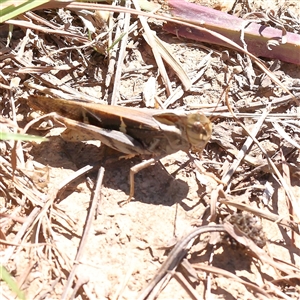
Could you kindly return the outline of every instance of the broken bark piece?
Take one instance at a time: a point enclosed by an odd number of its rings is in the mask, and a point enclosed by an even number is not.
[[[220,34],[236,43],[242,47],[247,46],[247,50],[256,56],[278,59],[295,64],[300,65],[300,35],[288,32],[284,36],[282,30],[262,25],[210,8],[187,2],[180,0],[169,0],[169,4],[173,17],[181,19],[192,24],[195,24]],[[178,24],[168,22],[163,26],[164,30],[177,35],[194,40],[199,41],[216,44],[230,48],[236,49],[234,46],[213,35],[208,32],[199,30]]]

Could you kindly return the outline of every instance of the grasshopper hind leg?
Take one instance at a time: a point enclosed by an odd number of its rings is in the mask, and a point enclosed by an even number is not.
[[[124,201],[122,201],[118,203],[120,206],[124,206],[124,205],[129,203],[134,197],[134,175],[138,173],[140,171],[148,167],[156,162],[157,160],[156,158],[152,158],[147,160],[146,160],[134,166],[130,169],[130,193],[128,199]]]

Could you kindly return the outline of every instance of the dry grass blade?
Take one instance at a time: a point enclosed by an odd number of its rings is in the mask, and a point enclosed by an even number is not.
[[[230,272],[217,267],[207,265],[198,263],[192,265],[197,270],[201,270],[208,273],[212,273],[215,274],[219,276],[223,276],[229,278],[233,280],[241,283],[246,287],[253,290],[254,291],[261,294],[270,299],[271,299],[271,295],[270,295],[265,291],[261,288],[253,284],[242,279],[234,274]]]
[[[56,208],[54,204],[55,201],[58,197],[62,189],[72,181],[76,179],[77,177],[82,175],[89,171],[91,168],[89,165],[81,170],[79,170],[69,178],[61,183],[61,184],[57,189],[53,189],[51,194],[48,195],[48,196],[42,203],[40,202],[42,208],[41,209],[38,213],[38,215],[32,223],[24,238],[24,241],[30,235],[33,230],[36,232],[36,243],[38,243],[40,231],[38,230],[42,227],[43,219],[48,219],[48,214],[51,207]],[[53,215],[59,215],[54,209]]]
[[[83,43],[88,43],[89,41],[88,39],[81,36],[77,34],[71,33],[64,30],[47,28],[42,26],[40,26],[30,22],[21,20],[9,20],[4,23],[8,24],[13,25],[21,27],[28,28],[44,33],[51,34],[56,34],[67,37],[71,39],[75,39]]]
[[[45,73],[40,75],[38,74],[34,76],[37,78],[48,85],[46,86],[55,87],[57,88],[59,86],[61,90],[59,93],[57,90],[58,95],[70,99],[69,96],[72,99],[76,98],[79,99],[92,102],[95,103],[101,103],[98,98],[88,95],[77,90],[65,84],[62,84],[61,80],[55,76],[50,73]],[[26,67],[31,67],[34,65],[29,64],[25,59],[21,58],[18,57],[14,51],[10,51],[14,56],[14,60],[15,60],[20,64]],[[38,86],[31,83],[25,83],[25,85],[31,86],[46,93],[48,93],[48,89],[43,86]],[[64,92],[64,94],[60,93]],[[1,46],[1,41],[0,44]]]
[[[276,83],[285,91],[289,94],[292,95],[289,91],[277,78],[259,59],[229,39],[215,32],[192,23],[179,20],[177,20],[174,18],[170,18],[140,11],[128,8],[124,8],[114,7],[106,5],[97,4],[81,3],[77,3],[71,2],[65,6],[72,9],[94,9],[106,11],[124,12],[124,13],[128,12],[137,15],[156,18],[160,20],[167,21],[197,29],[201,31],[207,32],[229,44],[233,47],[246,54],[270,77],[272,81]],[[159,67],[161,67],[162,75],[167,86],[168,94],[171,91],[166,74],[163,70],[163,65],[161,59],[156,50],[153,50]],[[146,19],[143,24],[145,32],[148,36],[149,41],[151,44],[153,49],[155,49],[155,43],[152,37],[151,32],[147,28]],[[16,21],[17,23],[13,21],[6,21],[10,24],[13,24],[26,27],[31,28],[31,24],[26,24],[30,22]],[[43,31],[45,30],[34,25],[35,29]]]
[[[230,167],[226,173],[225,173],[220,181],[224,182],[227,186],[229,182],[234,173],[238,167],[249,150],[253,142],[252,138],[249,136],[242,147],[240,151],[237,155],[237,159],[235,161]],[[264,122],[271,109],[271,104],[269,104],[269,105],[265,110],[263,114],[261,114],[260,118],[253,129],[253,130],[251,134],[252,136],[256,136],[259,132],[261,129],[262,125]]]
[[[85,225],[84,233],[83,233],[77,253],[75,258],[75,262],[70,273],[62,295],[61,299],[68,299],[68,295],[75,276],[80,277],[79,274],[76,274],[78,263],[80,263],[83,253],[85,245],[86,246],[88,235],[90,232],[92,224],[92,222],[96,212],[103,179],[104,173],[104,169],[102,166],[99,170],[98,174],[97,181],[91,204]]]
[[[190,79],[185,71],[179,62],[174,55],[175,54],[172,54],[168,48],[167,44],[160,39],[158,38],[156,34],[154,34],[155,42],[156,40],[156,45],[162,57],[166,62],[173,70],[180,80],[183,86],[184,91],[190,90],[192,83]]]
[[[282,150],[280,152],[282,159],[282,166],[283,178],[287,184],[288,185],[291,187],[292,186],[291,181],[291,172],[285,157]],[[288,210],[291,217],[295,218],[295,214],[294,209],[295,209],[290,201],[290,199],[286,199]],[[295,245],[299,244],[298,243],[298,241],[297,236],[296,238],[294,233],[292,236],[292,239]],[[299,235],[299,232],[298,233]]]
[[[70,70],[71,68],[71,67],[67,65],[63,65],[61,66],[47,66],[33,67],[35,66],[29,67],[22,67],[18,69],[7,69],[2,71],[4,71],[3,73],[5,74],[10,73],[29,74],[35,74],[49,72],[55,70]]]
[[[76,91],[75,90],[71,88],[66,86],[65,90],[63,85],[61,88],[63,90],[60,90],[56,88],[50,88],[37,84],[30,82],[24,84],[28,87],[28,88],[36,90],[44,94],[52,96],[56,98],[60,98],[68,100],[74,100],[74,97],[79,100],[88,102],[95,103],[94,99],[98,101],[96,103],[104,104],[104,101],[102,101],[98,99],[88,95],[80,93],[76,93]],[[40,78],[45,82],[45,78],[42,74]],[[58,80],[55,80],[55,83],[58,84]],[[27,124],[26,128],[30,127]],[[52,79],[50,76],[50,81]],[[47,83],[48,81],[49,79],[47,79]]]
[[[1,129],[48,137],[48,143],[21,141],[20,146],[9,140],[0,142],[0,239],[1,255],[6,268],[24,288],[28,299],[43,298],[136,299],[146,284],[151,284],[140,297],[173,299],[243,297],[249,299],[260,297],[299,298],[299,211],[300,145],[297,106],[299,99],[299,67],[279,61],[250,58],[261,65],[252,64],[247,52],[194,43],[163,31],[163,22],[198,30],[224,40],[222,36],[197,24],[168,17],[164,4],[154,13],[129,8],[129,0],[120,4],[115,0],[112,5],[101,5],[90,2],[51,1],[42,7],[1,25],[0,76]],[[183,122],[185,116],[195,114],[189,110],[197,110],[196,114],[208,116],[213,125],[212,136],[201,155],[190,153],[188,147],[161,159],[162,167],[155,165],[135,176],[135,200],[123,207],[118,207],[133,189],[128,180],[133,178],[134,165],[147,165],[159,158],[152,155],[153,147],[160,154],[169,145],[183,147],[193,138],[185,136],[192,123],[201,130],[203,122]],[[101,202],[97,217],[87,216],[91,201],[96,179],[96,172],[104,163],[106,169],[101,194]],[[297,19],[287,11],[294,9],[291,4],[281,8],[276,1],[274,7],[288,31],[299,31]],[[246,3],[238,0],[231,11],[241,17],[255,9],[264,10],[265,1]],[[213,220],[217,223],[229,222],[235,225],[227,230],[233,235],[214,233],[196,238]],[[157,51],[162,66],[170,69],[167,92],[151,48]],[[190,264],[200,262],[224,269],[207,269],[207,276],[195,271]],[[203,225],[173,247],[162,247],[191,231],[191,222]],[[144,85],[149,79],[150,101],[145,107],[143,96]],[[106,148],[105,145],[137,156],[119,160],[120,153]],[[208,230],[225,231],[224,225],[211,225]],[[222,102],[225,88],[230,84],[227,103]],[[44,107],[50,114],[33,120]],[[87,243],[82,233],[84,227],[89,236]],[[110,98],[120,106],[108,106]],[[248,238],[264,249],[259,251]],[[170,109],[165,112],[147,106]],[[273,82],[264,71],[274,75]],[[81,175],[90,170],[88,178]],[[210,123],[205,121],[206,133]],[[143,19],[145,31],[138,17]],[[202,134],[196,140],[206,139]],[[181,258],[187,254],[187,258],[183,263]],[[151,41],[144,33],[148,30]],[[156,129],[164,121],[161,130]],[[242,232],[235,230],[236,225]]]
[[[160,52],[157,48],[157,44],[155,38],[155,34],[150,28],[145,17],[141,16],[139,16],[140,21],[143,27],[145,34],[147,43],[149,44],[152,50],[155,59],[162,78],[165,84],[167,93],[168,95],[170,94],[172,90],[170,81],[164,65],[162,59]],[[138,2],[139,1],[133,0],[133,2],[138,12],[140,9]]]
[[[267,159],[268,162],[271,167],[285,190],[285,192],[291,202],[298,220],[300,220],[300,213],[296,208],[300,205],[299,203],[300,199],[295,198],[295,197],[291,191],[290,188],[280,173],[278,169],[265,150],[261,145],[259,142],[252,133],[250,133],[248,129],[237,119],[228,102],[228,98],[227,100],[226,98],[229,111],[231,112],[235,119],[239,124],[245,131],[249,135],[250,141],[253,140]]]
[[[180,64],[167,48],[167,45],[156,36],[155,32],[152,31],[153,36],[155,43],[155,47],[158,51],[159,53],[169,66],[171,67],[182,83],[184,91],[190,90],[192,83],[187,74]],[[150,44],[150,42],[148,42],[148,39],[146,34],[144,34],[144,37],[146,41]]]
[[[7,249],[5,254],[3,258],[2,259],[2,264],[5,265],[9,260],[13,254],[16,248],[16,245],[20,245],[20,243],[24,235],[27,231],[30,226],[34,221],[38,215],[40,211],[40,209],[39,207],[35,207],[30,214],[27,218],[27,219],[23,224],[21,228],[17,234],[12,242],[12,246]]]
[[[221,225],[207,225],[209,226],[204,226],[196,229],[189,234],[177,243],[170,253],[168,257],[161,267],[157,274],[139,296],[138,300],[146,299],[156,286],[165,276],[168,272],[174,270],[178,265],[182,259],[186,254],[188,249],[187,248],[188,246],[194,238],[203,233],[210,232],[223,232],[225,228]]]
[[[288,142],[295,147],[295,148],[300,149],[300,145],[285,132],[284,130],[278,123],[272,122],[273,127],[274,127],[281,136]]]
[[[189,296],[193,299],[198,300],[196,299],[201,299],[200,295],[198,294],[187,279],[181,273],[172,271],[174,272],[171,272],[173,277],[180,283],[187,292]]]
[[[121,83],[122,67],[124,63],[125,54],[128,41],[128,35],[131,16],[127,13],[126,13],[122,16],[120,16],[119,23],[123,27],[122,30],[124,34],[122,36],[120,49],[119,50],[116,71],[114,75],[114,82],[112,94],[111,99],[111,103],[112,105],[116,105],[120,97],[120,96],[119,92]],[[129,7],[130,1],[125,1],[125,7]]]
[[[273,82],[279,85],[282,89],[293,97],[294,97],[290,92],[272,72],[255,56],[250,53],[229,39],[220,34],[208,29],[202,27],[194,23],[186,21],[178,20],[175,18],[171,18],[167,17],[139,11],[132,9],[127,8],[111,7],[107,5],[93,4],[92,6],[87,3],[77,3],[73,2],[66,5],[66,7],[76,9],[90,9],[94,8],[95,9],[100,9],[104,11],[126,12],[130,12],[132,14],[148,17],[152,17],[159,20],[171,22],[193,28],[197,29],[200,31],[207,32],[212,35],[229,44],[243,53],[247,54],[257,65],[260,68],[268,75]]]

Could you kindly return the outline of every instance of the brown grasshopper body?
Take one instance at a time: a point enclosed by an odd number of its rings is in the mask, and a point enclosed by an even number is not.
[[[46,113],[55,112],[63,117],[56,117],[67,126],[85,132],[89,139],[98,139],[104,144],[122,153],[132,155],[148,155],[159,157],[174,153],[180,150],[187,152],[190,150],[201,152],[211,137],[212,129],[211,123],[207,117],[199,112],[190,112],[171,110],[163,110],[123,107],[89,103],[80,101],[71,101],[41,96],[30,96],[28,100],[30,106]],[[130,180],[131,181],[130,196],[127,202],[133,197],[134,191],[134,174],[155,161],[154,157],[153,159],[149,160],[149,164],[143,162],[141,166],[136,166],[131,169]]]

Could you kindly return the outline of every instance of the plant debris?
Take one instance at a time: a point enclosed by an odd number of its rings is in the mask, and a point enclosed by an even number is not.
[[[224,41],[224,37],[213,28],[207,29],[187,18],[183,20],[170,16],[167,2],[126,1],[122,4],[97,4],[88,2],[50,1],[32,11],[27,11],[1,24],[0,61],[1,133],[9,133],[10,139],[0,140],[0,247],[1,262],[13,284],[1,283],[2,295],[8,299],[24,294],[26,299],[149,299],[153,296],[159,299],[234,299],[243,298],[300,299],[300,258],[299,253],[300,187],[299,64],[293,55],[297,49],[291,50],[294,41],[288,39],[299,35],[298,0],[281,7],[276,1],[237,1],[227,6],[208,1],[212,7],[226,8],[229,20],[250,20],[255,36],[260,25],[251,20],[270,10],[268,23],[280,38],[278,45],[268,44],[275,56],[268,56],[253,50],[252,54],[239,45],[234,50],[222,44],[200,43],[188,38],[183,28],[206,31]],[[64,123],[52,113],[40,116],[39,106],[29,107],[27,100],[35,94],[49,101],[55,98],[121,106],[191,111],[200,110],[213,124],[212,137],[201,154],[180,151],[160,159],[160,164],[152,165],[135,175],[135,200],[122,207],[118,203],[127,199],[130,189],[128,174],[130,169],[141,161],[142,157],[129,157],[105,147],[97,140],[83,141],[85,132],[75,136],[71,122]],[[28,135],[47,137],[47,141],[24,139]],[[179,35],[171,34],[163,29],[170,31],[180,27]],[[256,42],[247,42],[248,46],[257,46]],[[195,7],[180,1],[186,7]],[[281,18],[282,24],[274,22]]]

